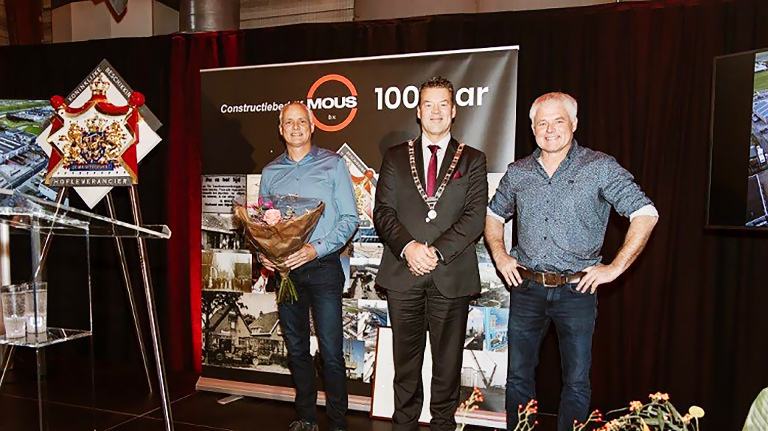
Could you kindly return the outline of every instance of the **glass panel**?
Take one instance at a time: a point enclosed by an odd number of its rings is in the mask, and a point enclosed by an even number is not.
[[[11,190],[0,189],[0,219],[13,228],[25,230],[31,230],[38,227],[43,234],[51,233],[57,235],[80,235],[119,237],[138,237],[164,239],[170,238],[171,233],[169,228],[164,225],[148,225],[138,226],[86,211],[73,208]]]
[[[91,331],[87,330],[78,330],[59,328],[48,328],[46,332],[42,333],[25,333],[24,336],[16,338],[8,338],[4,335],[0,335],[0,344],[18,346],[38,348],[60,343],[72,340],[91,336]]]

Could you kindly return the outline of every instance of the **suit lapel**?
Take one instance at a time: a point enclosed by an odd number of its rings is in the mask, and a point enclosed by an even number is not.
[[[437,181],[436,188],[441,184],[446,173],[458,148],[458,142],[452,137],[446,148],[446,153],[443,158],[439,172],[437,176]]]

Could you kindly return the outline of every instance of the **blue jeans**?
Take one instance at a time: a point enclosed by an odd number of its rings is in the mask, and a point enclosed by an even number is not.
[[[309,313],[311,308],[313,314],[316,334],[323,363],[323,388],[326,395],[326,409],[330,429],[346,429],[345,415],[348,405],[345,362],[343,352],[342,311],[341,297],[345,278],[337,252],[323,258],[313,260],[290,272],[290,277],[297,289],[298,301],[293,304],[283,303],[279,305],[279,314],[289,354],[289,364],[296,393],[295,403],[300,419],[305,422],[316,423],[317,416],[316,409],[317,396],[315,367],[310,351],[310,326]]]
[[[576,284],[571,284],[552,288],[524,279],[522,284],[511,291],[508,333],[509,339],[509,357],[506,392],[507,430],[513,430],[518,422],[517,414],[518,404],[525,406],[528,401],[536,398],[535,371],[538,362],[541,343],[551,321],[555,324],[559,341],[563,385],[558,414],[558,431],[572,431],[574,419],[584,423],[588,415],[591,391],[590,377],[592,340],[597,312],[597,295],[580,293],[575,290]]]

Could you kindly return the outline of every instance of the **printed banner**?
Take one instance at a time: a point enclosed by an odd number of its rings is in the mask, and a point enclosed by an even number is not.
[[[228,198],[231,191],[215,190],[223,178],[239,178],[246,173],[245,190],[237,189],[248,204],[257,202],[261,169],[285,150],[279,135],[279,111],[288,101],[301,100],[312,109],[316,127],[312,143],[339,153],[348,165],[362,225],[341,257],[346,279],[343,295],[343,329],[349,393],[371,397],[378,328],[390,325],[385,293],[374,284],[384,248],[374,229],[372,215],[379,169],[385,150],[421,134],[416,115],[420,83],[438,74],[454,82],[457,113],[452,129],[452,136],[487,153],[491,195],[514,155],[517,64],[517,47],[498,48],[207,70],[202,72],[202,166],[204,191],[203,216],[203,314],[202,319],[203,375],[247,382],[290,385],[290,380],[275,377],[289,374],[286,347],[282,337],[276,303],[274,279],[248,253],[241,233],[233,229],[231,210],[219,196]],[[506,377],[508,292],[497,275],[489,253],[481,239],[477,246],[483,294],[472,302],[462,369],[462,400],[478,388],[486,395],[472,416],[477,424],[504,427],[504,382]],[[244,284],[240,274],[251,271],[250,285]],[[317,342],[312,329],[311,352],[316,356]]]
[[[418,86],[431,77],[441,74],[454,84],[457,113],[452,130],[455,139],[486,152],[489,172],[503,172],[514,157],[516,103],[517,47],[364,58],[290,64],[205,70],[202,74],[202,174],[259,173],[264,166],[285,150],[278,133],[279,109],[290,100],[302,100],[314,111],[316,130],[312,140],[319,146],[338,152],[346,143],[366,166],[378,170],[385,150],[419,135],[420,129],[415,113],[418,102]]]

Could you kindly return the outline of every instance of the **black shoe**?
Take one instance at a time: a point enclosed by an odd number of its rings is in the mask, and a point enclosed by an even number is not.
[[[295,421],[289,426],[288,431],[319,431],[318,425],[309,422],[301,421]]]

